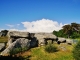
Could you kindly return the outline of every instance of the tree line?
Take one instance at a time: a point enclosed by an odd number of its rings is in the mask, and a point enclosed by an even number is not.
[[[6,36],[8,32],[8,30],[2,30],[0,33],[1,38],[2,36]]]
[[[61,30],[57,31],[52,31],[54,32],[52,33],[58,37],[73,38],[80,38],[80,24],[76,23],[72,23],[70,24],[64,25]]]

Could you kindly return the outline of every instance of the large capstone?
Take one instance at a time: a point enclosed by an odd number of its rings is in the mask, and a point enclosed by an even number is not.
[[[9,31],[7,35],[8,35],[8,41],[7,45],[9,46],[10,45],[19,38],[28,38],[29,36],[29,32],[25,32],[13,31]]]
[[[13,31],[9,31],[8,34],[9,37],[28,37],[29,36],[29,32],[25,32]]]
[[[49,40],[56,40],[58,38],[56,36],[51,33],[35,33],[34,37],[35,36],[37,38],[39,46],[40,45],[45,45],[47,43],[46,39]]]

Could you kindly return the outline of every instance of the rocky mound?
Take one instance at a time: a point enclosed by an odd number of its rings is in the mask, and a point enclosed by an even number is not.
[[[11,31],[9,32],[8,33],[8,38],[9,36],[7,46],[8,46],[5,50],[1,52],[1,56],[2,55],[9,53],[11,50],[16,48],[19,47],[23,48],[24,47],[29,47],[27,48],[35,47],[41,44],[42,45],[43,44],[44,46],[47,41],[48,40],[52,40],[52,42],[58,38],[54,35],[50,33],[35,33],[23,32],[15,31]]]

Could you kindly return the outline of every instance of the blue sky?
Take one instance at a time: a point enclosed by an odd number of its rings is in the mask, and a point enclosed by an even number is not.
[[[25,25],[20,22],[30,22],[34,21],[36,22],[38,20],[42,20],[44,17],[44,19],[48,19],[53,21],[57,21],[60,25],[60,23],[65,24],[69,23],[74,22],[80,23],[80,0],[0,0],[0,29],[8,29],[12,28],[8,25],[15,25],[14,28],[15,29],[24,29],[25,27]],[[18,27],[15,27],[16,26]]]

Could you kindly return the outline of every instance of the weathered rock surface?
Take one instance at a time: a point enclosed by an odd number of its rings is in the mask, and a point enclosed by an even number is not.
[[[46,38],[51,38],[56,39],[57,37],[51,33],[35,33],[35,37]]]
[[[46,36],[42,34],[36,33],[35,36],[39,43],[40,45],[41,43],[45,44],[44,38],[46,37]]]
[[[66,43],[70,45],[72,45],[74,43],[73,40],[64,38],[59,37],[58,40],[58,44],[62,43]]]
[[[46,33],[44,34],[46,37],[47,38],[57,39],[57,36],[56,36],[51,33]]]
[[[58,44],[62,43],[66,43],[66,39],[64,38],[58,37],[58,41],[57,42]]]
[[[5,43],[0,43],[0,51],[5,47]]]
[[[9,31],[8,34],[9,37],[13,36],[14,37],[28,37],[29,36],[29,32],[25,32],[13,31]]]
[[[12,44],[16,39],[21,38],[28,38],[29,36],[29,32],[25,32],[13,31],[9,31],[8,34],[7,34],[9,38],[8,39],[8,43],[7,44],[8,46]]]
[[[70,39],[66,39],[66,43],[72,45],[73,44],[73,40]]]
[[[30,41],[28,39],[22,38],[20,38],[15,41],[10,45],[2,52],[1,51],[1,55],[7,54],[8,53],[13,49],[21,47],[22,48],[26,47],[27,49],[30,45]]]
[[[1,51],[1,55],[3,55],[10,52],[10,50],[11,50],[17,47],[19,48],[20,46],[22,48],[26,46],[26,47],[31,48],[29,47],[34,47],[40,45],[45,45],[47,42],[47,40],[52,40],[52,41],[57,39],[58,38],[54,35],[50,33],[33,33],[25,32],[13,31],[9,31],[8,34],[9,39],[8,40],[8,44],[7,42],[8,47],[2,52]]]
[[[60,38],[59,36],[58,41],[62,42],[66,40],[65,38]]]
[[[50,33],[35,33],[35,35],[34,35],[37,39],[39,43],[39,45],[45,45],[45,43],[48,42],[44,40],[47,39],[56,39],[58,38],[54,35]]]

